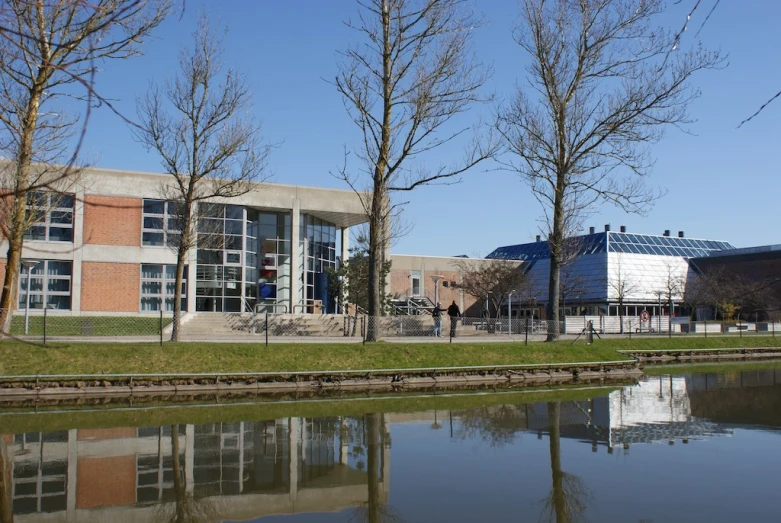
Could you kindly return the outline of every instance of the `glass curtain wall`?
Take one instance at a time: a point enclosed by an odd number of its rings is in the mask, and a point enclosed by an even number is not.
[[[216,204],[201,204],[198,228],[198,240],[196,282],[196,310],[216,312],[244,312],[253,310],[257,304],[266,304],[271,312],[286,312],[276,304],[288,303],[290,295],[290,258],[291,218],[289,213],[264,212],[239,206]]]
[[[304,285],[302,285],[301,304],[309,305],[316,300],[322,302],[323,312],[332,312],[334,307],[333,300],[329,293],[326,269],[336,269],[336,229],[335,225],[310,215],[301,215],[301,223],[300,236],[302,240],[302,256],[306,256]],[[306,306],[304,310],[310,310]]]

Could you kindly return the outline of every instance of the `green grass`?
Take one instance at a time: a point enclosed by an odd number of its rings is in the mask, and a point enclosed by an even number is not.
[[[529,404],[537,402],[582,400],[605,395],[618,387],[557,386],[556,388],[537,388],[520,391],[504,390],[495,390],[491,393],[460,392],[454,393],[397,393],[381,395],[315,399],[295,401],[265,401],[259,398],[252,398],[239,402],[177,407],[171,408],[170,404],[150,405],[140,409],[96,407],[53,412],[37,409],[33,413],[7,412],[0,414],[0,423],[5,433],[31,432],[36,431],[46,432],[76,428],[85,429],[124,427],[146,427],[176,424],[196,424],[279,419],[289,417],[299,417],[360,416],[369,413],[383,412],[410,413],[431,410],[463,410],[501,404]]]
[[[265,346],[261,344],[201,343],[167,343],[162,347],[156,344],[84,343],[38,345],[14,341],[0,341],[0,376],[48,374],[207,373],[349,370],[525,364],[570,363],[627,360],[618,350],[680,350],[710,348],[781,347],[781,338],[752,337],[742,339],[734,338],[612,339],[598,340],[591,346],[566,340],[553,343],[533,342],[527,346],[522,343],[391,343],[339,344],[288,343]]]
[[[537,343],[526,346],[519,343],[451,344],[418,343],[414,344],[389,343],[357,344],[279,344],[266,347],[261,344],[200,343],[169,343],[161,347],[156,344],[62,344],[42,346],[9,341],[0,343],[0,375],[65,374],[180,373],[208,373],[386,369],[432,367],[579,362],[628,359],[611,348],[562,343],[550,344]]]
[[[132,336],[157,335],[160,331],[160,318],[152,317],[83,316],[47,316],[46,321],[46,330],[47,336]],[[28,317],[28,334],[34,336],[43,336],[44,316],[36,315]],[[14,316],[11,322],[10,331],[11,335],[24,335],[25,316]],[[171,318],[163,318],[163,326],[167,326],[171,322]]]

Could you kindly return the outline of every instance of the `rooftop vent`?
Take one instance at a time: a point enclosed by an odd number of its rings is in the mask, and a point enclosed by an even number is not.
[[[605,232],[609,232],[610,230],[610,224],[605,224],[604,228]]]
[[[622,233],[626,233],[626,227],[625,225],[621,225],[620,228],[620,232]]]
[[[683,238],[685,237],[684,232],[685,231],[678,231],[678,236],[679,238]]]
[[[589,227],[589,234],[594,234],[595,232],[595,227],[591,226],[593,227]]]
[[[536,242],[540,242],[541,241],[541,237],[540,235],[536,235]]]
[[[670,235],[670,230],[665,230],[663,234],[663,236],[665,236],[669,237]]]

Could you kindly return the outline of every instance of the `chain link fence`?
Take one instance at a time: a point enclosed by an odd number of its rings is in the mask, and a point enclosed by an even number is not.
[[[627,337],[666,336],[670,337],[695,336],[772,336],[781,331],[781,322],[713,321],[689,321],[685,318],[641,317],[569,316],[559,323],[535,318],[511,318],[460,317],[453,320],[446,316],[437,319],[429,315],[371,317],[363,314],[346,315],[264,313],[183,313],[178,335],[180,341],[216,341],[236,339],[261,342],[301,339],[318,339],[332,342],[424,338],[461,339],[483,339],[524,341],[545,339],[550,331],[571,339],[589,332]],[[80,315],[32,309],[28,312],[14,312],[6,331],[11,337],[46,341],[112,338],[127,341],[169,341],[173,336],[173,312],[139,316]]]
[[[40,339],[44,341],[55,338],[140,338],[154,341],[164,336],[166,331],[170,332],[170,325],[172,321],[172,313],[145,316],[65,315],[58,313],[52,313],[45,309],[32,309],[28,311],[14,312],[7,327],[7,334],[13,337],[24,337]]]

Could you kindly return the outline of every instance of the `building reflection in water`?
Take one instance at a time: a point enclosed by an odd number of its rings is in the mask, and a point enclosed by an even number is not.
[[[123,521],[203,521],[227,519],[245,520],[273,514],[336,511],[363,506],[369,512],[382,509],[388,498],[390,450],[387,419],[381,414],[357,418],[288,418],[283,420],[137,428],[79,429],[57,432],[2,435],[3,464],[8,481],[4,506],[11,505],[15,522],[38,521],[118,522]]]
[[[462,410],[444,410],[399,414],[369,414],[361,417],[287,418],[277,420],[135,428],[79,429],[57,432],[32,432],[0,435],[0,523],[41,522],[167,521],[186,522],[221,520],[247,520],[275,514],[348,511],[352,520],[378,522],[397,517],[388,503],[390,484],[390,425],[416,423],[447,438],[477,440],[493,446],[512,445],[522,432],[550,438],[551,491],[543,504],[543,518],[559,522],[577,521],[590,503],[590,488],[576,476],[567,473],[567,456],[562,456],[561,438],[585,442],[594,451],[629,453],[631,445],[650,443],[672,444],[702,438],[731,435],[734,427],[756,424],[781,428],[781,368],[747,372],[656,377],[588,400],[490,405]]]

